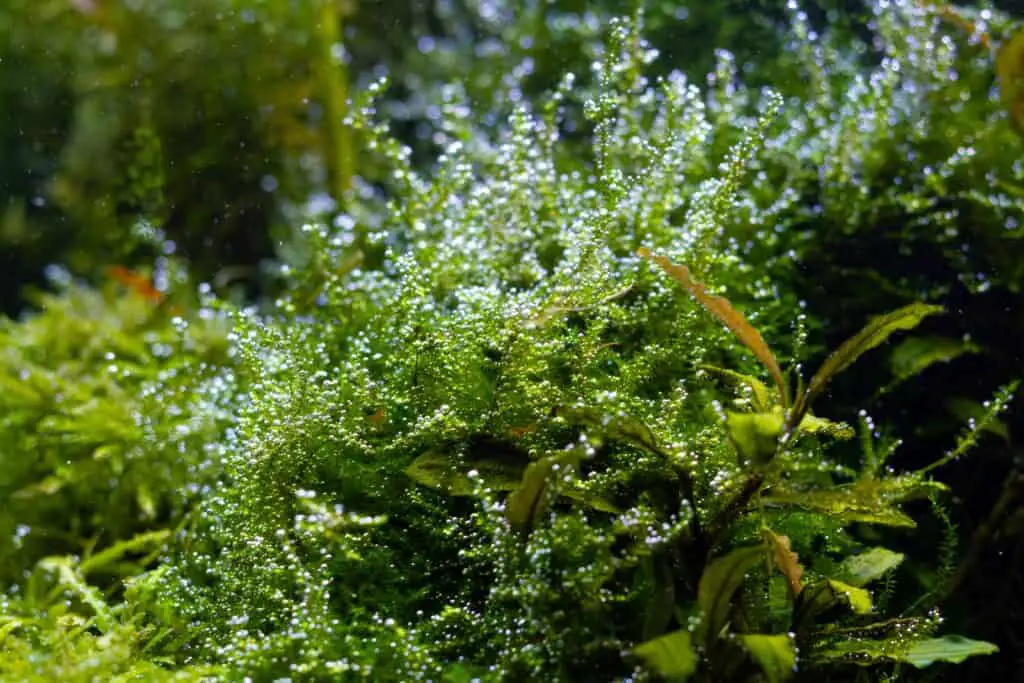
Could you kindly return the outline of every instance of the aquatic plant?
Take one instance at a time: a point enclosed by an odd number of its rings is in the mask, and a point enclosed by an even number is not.
[[[1009,383],[954,447],[920,472],[896,472],[890,464],[898,442],[882,439],[864,415],[858,461],[848,456],[855,429],[811,412],[834,375],[942,308],[916,301],[870,320],[804,381],[806,317],[798,300],[760,272],[749,230],[800,204],[788,183],[819,158],[797,143],[804,118],[774,90],[745,88],[725,52],[705,91],[677,71],[653,83],[644,76],[654,58],[638,12],[614,23],[591,79],[569,76],[542,102],[521,102],[495,137],[473,124],[469,103],[452,89],[439,107],[446,145],[430,173],[419,172],[375,110],[385,82],[372,86],[354,102],[346,125],[392,169],[383,188],[366,188],[334,222],[306,221],[304,257],[281,269],[288,288],[269,313],[213,301],[167,301],[131,276],[118,279],[139,290],[119,298],[78,287],[45,299],[43,313],[5,329],[12,342],[6,384],[39,394],[35,413],[13,405],[0,436],[16,450],[54,456],[12,480],[24,503],[9,512],[9,543],[26,545],[5,569],[0,674],[21,680],[151,677],[188,680],[702,680],[711,681],[856,680],[864,667],[880,679],[996,651],[995,645],[943,632],[933,593],[903,579],[907,552],[884,543],[876,529],[912,532],[926,500],[944,522],[947,488],[929,474],[965,454],[1017,388]],[[566,116],[578,115],[592,134],[585,154],[562,139]],[[953,541],[926,557],[947,579],[956,570]],[[34,349],[34,373],[63,384],[17,383]],[[66,546],[36,536],[48,524],[68,536]],[[56,515],[78,507],[97,511],[93,519]],[[62,342],[75,321],[83,326],[76,344]]]

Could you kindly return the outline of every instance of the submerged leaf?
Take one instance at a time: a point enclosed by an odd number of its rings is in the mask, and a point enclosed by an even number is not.
[[[905,556],[901,553],[895,552],[883,547],[874,547],[857,555],[846,558],[839,567],[838,572],[839,578],[852,586],[861,587],[883,576],[901,563]]]
[[[730,411],[726,413],[726,431],[729,439],[745,463],[763,464],[771,459],[777,451],[779,437],[782,435],[784,425],[781,411],[774,413],[738,413]]]
[[[830,355],[812,378],[805,392],[797,398],[790,419],[790,424],[796,424],[801,420],[816,397],[833,377],[847,368],[866,352],[882,344],[893,334],[899,331],[913,329],[926,317],[943,311],[943,307],[919,303],[914,303],[885,315],[874,318],[862,330],[842,344],[837,350]]]
[[[772,551],[772,557],[776,565],[786,578],[791,597],[795,598],[802,590],[801,582],[804,570],[800,564],[797,554],[791,550],[790,541],[787,536],[779,536],[769,529],[765,529],[763,533]]]
[[[684,681],[696,672],[699,663],[699,659],[692,645],[690,633],[685,630],[678,630],[640,644],[633,649],[633,653],[642,660],[651,669],[667,679],[674,682]]]
[[[638,419],[627,415],[616,415],[608,413],[599,409],[587,407],[562,407],[557,410],[558,415],[571,422],[581,424],[610,439],[627,443],[641,450],[654,454],[664,456],[665,454],[653,433],[648,426]]]
[[[545,510],[551,475],[557,475],[563,468],[568,467],[574,470],[578,467],[581,456],[578,452],[573,451],[548,457],[531,463],[527,468],[518,487],[509,496],[506,503],[506,517],[511,525],[523,529],[533,528]]]
[[[760,666],[768,683],[781,683],[792,678],[796,668],[796,651],[793,639],[787,635],[744,634],[737,637],[755,662]]]
[[[741,413],[726,411],[726,431],[731,442],[746,462],[762,464],[770,460],[777,450],[779,437],[784,433],[785,421],[782,408],[777,406],[769,412]],[[848,439],[854,436],[853,429],[844,423],[837,423],[808,414],[804,416],[797,430],[801,433],[827,436],[838,439]]]
[[[779,485],[761,499],[766,504],[792,505],[824,514],[844,523],[858,522],[910,528],[916,527],[915,521],[896,507],[900,503],[916,499],[927,498],[931,493],[947,489],[943,484],[911,475],[905,475],[877,480],[871,479],[862,479],[852,484],[826,489],[807,491],[791,490]]]
[[[857,615],[870,614],[873,608],[870,593],[863,589],[832,579],[828,579],[810,584],[801,592],[794,606],[793,620],[794,630],[803,631],[812,625],[818,616],[840,605],[846,606]]]
[[[747,386],[751,391],[752,407],[755,412],[769,412],[776,404],[768,387],[757,378],[730,370],[709,365],[701,364],[701,369],[717,375],[734,385]]]
[[[865,667],[883,663],[908,663],[921,670],[938,662],[960,663],[973,656],[993,654],[1000,650],[995,644],[952,635],[936,638],[908,639],[897,634],[891,634],[887,637],[876,639],[861,637],[855,637],[830,643],[827,648],[818,649],[811,656],[812,660],[853,663]],[[861,629],[865,635],[872,631],[885,632],[887,624],[882,623]],[[904,633],[914,627],[906,626]],[[897,620],[902,623],[907,620]]]
[[[898,381],[917,375],[935,363],[946,363],[962,355],[979,352],[980,348],[972,343],[947,337],[930,336],[926,337],[911,337],[903,341],[893,349],[889,360],[891,369]]]
[[[763,546],[750,546],[737,549],[715,560],[708,565],[700,579],[698,590],[698,603],[704,615],[705,633],[706,642],[710,643],[716,641],[727,624],[733,596],[743,583],[747,571],[762,558],[764,550]]]
[[[972,656],[994,654],[1000,650],[997,646],[988,642],[969,639],[958,635],[950,635],[939,638],[932,638],[914,643],[908,650],[903,660],[920,669],[925,668],[936,662],[960,663]]]
[[[768,370],[777,386],[782,403],[786,403],[786,391],[782,371],[769,347],[760,334],[730,302],[723,297],[711,294],[707,290],[706,285],[692,278],[689,270],[686,266],[672,263],[668,258],[653,253],[642,247],[637,254],[656,263],[671,277],[681,284],[709,311],[717,317],[758,359]]]
[[[518,487],[525,471],[532,461],[527,454],[506,444],[485,440],[479,440],[468,448],[465,457],[458,454],[454,445],[429,450],[418,457],[406,470],[407,475],[420,484],[445,491],[448,495],[461,496],[471,496],[474,490],[474,481],[469,472],[475,472],[486,486],[494,490],[511,491]]]

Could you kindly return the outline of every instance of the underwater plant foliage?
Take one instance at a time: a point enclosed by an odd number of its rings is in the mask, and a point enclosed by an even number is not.
[[[211,301],[167,303],[110,284],[106,293],[75,285],[43,301],[41,313],[5,326],[5,387],[19,394],[2,421],[5,495],[19,502],[1,516],[12,550],[3,554],[0,675],[16,680],[209,680],[624,680],[761,681],[899,679],[996,651],[996,645],[947,632],[924,586],[893,587],[907,557],[874,541],[864,528],[913,532],[922,499],[941,510],[948,491],[930,472],[966,454],[1012,397],[1009,383],[952,449],[921,472],[897,472],[889,464],[895,446],[861,423],[859,463],[837,448],[858,430],[811,412],[830,380],[876,348],[942,310],[921,301],[882,311],[805,377],[804,314],[795,296],[775,290],[741,240],[745,229],[799,204],[780,169],[803,167],[800,108],[771,90],[745,89],[725,53],[707,90],[677,72],[655,83],[643,76],[657,54],[642,38],[642,13],[610,23],[605,50],[584,87],[568,76],[550,97],[517,107],[493,140],[466,120],[467,103],[454,97],[441,108],[449,141],[430,173],[418,172],[375,111],[384,83],[371,86],[354,105],[348,125],[391,169],[386,203],[354,199],[347,215],[330,225],[311,219],[302,227],[309,259],[283,272],[290,288],[270,314]],[[594,133],[585,159],[563,153],[559,121],[576,105]],[[891,593],[921,588],[921,595],[898,601]],[[937,552],[918,561],[955,565]],[[903,365],[902,381],[915,382],[915,367]]]

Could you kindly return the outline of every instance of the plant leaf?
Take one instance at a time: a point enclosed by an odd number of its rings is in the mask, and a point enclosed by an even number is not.
[[[918,668],[925,668],[937,662],[960,663],[972,656],[993,654],[999,651],[996,645],[983,641],[977,641],[954,635],[928,639],[909,640],[896,633],[891,633],[880,639],[867,638],[858,636],[829,643],[827,648],[816,649],[808,659],[821,662],[844,662],[866,667],[881,663],[906,662]],[[866,633],[875,631],[884,632],[888,630],[886,622],[859,629]],[[908,620],[893,620],[901,623]],[[901,633],[907,633],[906,626]]]
[[[952,338],[935,336],[911,337],[904,340],[894,348],[889,360],[891,369],[897,382],[915,376],[933,364],[948,362],[964,354],[980,352],[980,348],[975,344]]]
[[[903,554],[895,552],[883,547],[874,547],[857,555],[846,558],[839,566],[838,575],[841,580],[855,587],[861,587],[881,577],[899,565],[905,557]]]
[[[810,627],[818,616],[840,605],[845,605],[856,614],[869,614],[873,610],[870,592],[830,578],[807,585],[799,595],[794,607],[793,618],[794,631],[801,632]]]
[[[798,424],[814,400],[832,377],[846,369],[862,355],[868,351],[882,344],[895,332],[914,328],[926,317],[943,311],[943,307],[921,303],[914,303],[882,316],[877,317],[870,321],[862,330],[842,344],[837,350],[830,355],[812,378],[805,392],[796,399],[790,418],[790,424]]]
[[[915,521],[895,506],[905,501],[927,497],[933,492],[946,490],[945,485],[912,474],[876,480],[866,478],[850,484],[827,489],[808,491],[791,490],[780,484],[761,499],[766,504],[792,505],[824,514],[845,523],[856,522],[911,528],[917,527]]]
[[[913,643],[902,659],[919,669],[925,668],[937,662],[960,663],[972,656],[994,654],[1000,650],[997,646],[988,642],[969,639],[958,635],[949,635],[939,638],[931,638]]]
[[[521,482],[525,471],[532,461],[527,454],[507,445],[485,441],[471,446],[464,457],[455,452],[456,446],[447,446],[429,450],[415,459],[406,470],[406,474],[422,485],[440,489],[453,496],[471,496],[474,490],[474,482],[468,472],[476,471],[486,486],[494,490],[505,491],[515,490]]]
[[[782,683],[793,676],[796,666],[796,652],[793,639],[786,635],[743,634],[737,637],[753,659],[758,663],[764,673],[768,683]]]
[[[653,433],[648,426],[638,419],[628,415],[616,415],[608,413],[599,409],[587,407],[562,407],[556,410],[556,414],[571,422],[584,425],[594,430],[599,434],[613,440],[627,443],[641,450],[662,456],[666,455]]]
[[[506,502],[506,517],[512,526],[522,529],[532,529],[546,508],[548,488],[551,474],[558,474],[565,466],[574,469],[578,466],[581,456],[578,452],[573,451],[548,457],[533,462],[527,467],[520,484],[509,496]]]
[[[777,567],[786,578],[791,597],[795,598],[802,590],[801,582],[804,570],[800,564],[797,554],[791,550],[789,537],[785,536],[779,536],[769,529],[764,529],[763,534],[767,541],[772,552],[772,557]]]
[[[671,568],[666,559],[658,557],[647,556],[645,564],[653,584],[653,591],[650,602],[646,610],[643,633],[645,639],[651,639],[663,633],[671,621],[675,611],[676,603],[674,583]]]
[[[633,649],[633,654],[643,660],[646,666],[671,681],[684,681],[696,672],[699,662],[698,657],[694,650],[689,632],[685,630],[678,630],[640,644]]]
[[[673,263],[666,257],[654,254],[644,247],[636,252],[642,257],[651,260],[663,269],[667,274],[685,287],[705,308],[719,319],[758,359],[769,371],[778,389],[781,403],[785,406],[787,400],[784,380],[781,369],[773,354],[761,335],[729,301],[723,297],[711,294],[707,290],[706,285],[692,278],[688,268],[683,265]]]
[[[757,378],[730,370],[705,364],[700,364],[701,369],[717,375],[734,385],[745,386],[751,390],[752,406],[754,412],[769,412],[776,404],[768,387]]]
[[[784,426],[784,419],[781,411],[770,413],[740,413],[727,411],[725,424],[727,436],[745,463],[764,464],[774,456],[778,447],[778,439],[782,434]]]
[[[708,646],[718,639],[728,620],[733,595],[742,585],[747,571],[761,558],[764,551],[763,546],[750,546],[737,549],[711,562],[705,569],[698,586],[698,603],[704,615],[705,633],[705,641]]]

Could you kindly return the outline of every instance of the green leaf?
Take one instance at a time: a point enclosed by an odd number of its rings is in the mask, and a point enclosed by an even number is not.
[[[406,470],[406,474],[419,484],[440,489],[453,496],[471,496],[474,490],[474,481],[468,474],[474,470],[486,486],[496,491],[513,491],[520,485],[524,472],[532,462],[527,454],[501,443],[482,440],[469,446],[467,455],[461,456],[455,451],[457,446],[448,446],[429,450],[416,458]]]
[[[768,387],[757,378],[730,370],[709,365],[703,364],[699,368],[717,375],[734,385],[749,387],[754,412],[768,412],[777,405]]]
[[[951,635],[938,638],[907,639],[905,634],[913,631],[915,623],[923,621],[919,620],[893,620],[861,627],[851,638],[830,642],[827,647],[815,649],[809,656],[809,660],[821,662],[842,662],[851,663],[864,667],[882,663],[908,663],[920,669],[938,662],[960,663],[972,656],[993,654],[999,651],[997,646],[991,643],[968,639],[961,636]],[[898,630],[892,630],[896,625],[902,625]]]
[[[559,474],[565,467],[575,469],[578,465],[581,456],[576,452],[571,452],[536,460],[528,466],[518,487],[510,494],[506,503],[506,517],[512,526],[522,529],[533,528],[546,508],[547,493],[551,476]]]
[[[950,635],[939,638],[932,638],[916,642],[910,646],[902,659],[919,669],[925,668],[937,662],[960,663],[972,656],[994,654],[1000,650],[997,646],[988,642],[969,639],[958,635]]]
[[[164,528],[138,534],[130,539],[123,540],[107,548],[102,551],[83,560],[79,566],[79,570],[84,577],[102,568],[107,567],[120,560],[128,553],[137,553],[159,547],[164,544],[171,535],[172,531]]]
[[[862,479],[852,484],[826,489],[803,491],[788,489],[783,485],[776,486],[771,493],[761,498],[765,504],[790,505],[825,514],[836,520],[846,523],[858,522],[897,527],[916,528],[916,522],[895,506],[909,500],[927,498],[931,493],[947,489],[943,484],[913,475],[905,475],[881,479]]]
[[[857,555],[846,558],[840,565],[838,572],[839,578],[852,586],[861,587],[882,576],[899,565],[904,559],[904,555],[882,547],[874,547]]]
[[[587,407],[562,407],[556,410],[557,415],[570,422],[584,425],[595,432],[595,436],[603,436],[613,440],[627,443],[641,450],[662,456],[666,455],[648,426],[638,419],[627,415],[613,415],[599,409]]]
[[[743,634],[737,637],[753,659],[760,666],[764,673],[768,683],[782,683],[793,676],[796,666],[796,652],[793,639],[786,635]]]
[[[926,317],[943,311],[943,307],[918,303],[914,303],[890,313],[873,319],[856,335],[845,342],[829,356],[811,380],[806,390],[796,401],[790,417],[790,424],[798,424],[816,397],[833,377],[846,369],[863,354],[885,342],[893,334],[898,331],[913,329]]]
[[[782,433],[784,426],[781,411],[770,413],[740,413],[727,411],[725,425],[728,438],[745,463],[765,464],[774,456],[778,447],[778,440]]]
[[[863,589],[832,579],[827,579],[806,585],[795,603],[793,620],[794,630],[800,632],[811,626],[817,617],[840,605],[845,606],[856,614],[868,614],[872,612],[872,603],[870,593]]]
[[[731,608],[732,597],[742,584],[747,571],[763,557],[765,552],[763,546],[751,546],[737,549],[709,564],[701,577],[698,588],[698,603],[704,615],[705,639],[708,645],[717,640],[725,627]]]
[[[666,559],[660,557],[646,556],[644,564],[653,587],[651,599],[645,612],[644,629],[643,633],[645,639],[650,639],[662,634],[670,623],[675,612],[676,604],[674,582],[670,565]]]
[[[633,654],[643,660],[647,667],[669,680],[676,682],[684,681],[697,671],[699,660],[692,645],[690,633],[685,630],[678,630],[645,642],[633,648]]]
[[[980,348],[972,343],[947,337],[929,336],[927,337],[911,337],[903,341],[893,349],[889,360],[891,369],[898,381],[915,376],[933,364],[948,362],[963,354],[980,352]]]

